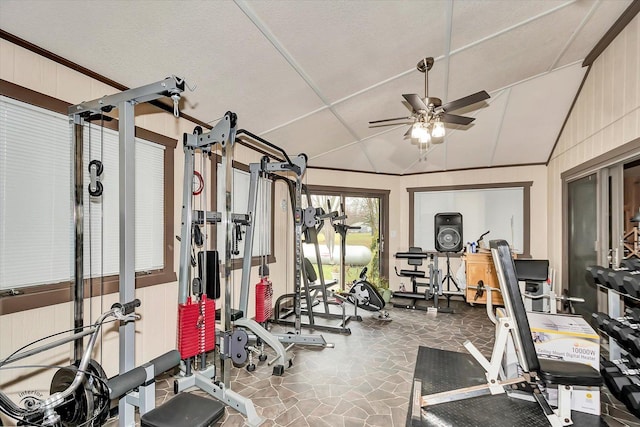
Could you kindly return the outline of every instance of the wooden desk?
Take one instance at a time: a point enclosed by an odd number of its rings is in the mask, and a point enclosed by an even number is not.
[[[500,288],[491,253],[466,253],[463,258],[466,263],[466,279],[467,283],[466,294],[466,301],[471,304],[486,304],[487,294],[487,290],[476,300],[474,300],[477,290],[474,288],[470,288],[470,286],[476,287],[481,279],[485,286],[488,286],[495,289],[492,294],[492,305],[504,305],[503,299],[501,293],[497,290]]]

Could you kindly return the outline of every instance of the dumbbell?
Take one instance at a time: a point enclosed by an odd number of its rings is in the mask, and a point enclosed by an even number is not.
[[[592,286],[597,287],[598,284],[601,284],[598,278],[597,274],[597,270],[599,269],[603,269],[603,267],[596,265],[592,265],[594,266],[587,266],[585,274],[585,278],[588,284]]]
[[[608,273],[611,269],[604,267],[600,268],[596,268],[596,279],[599,284],[605,287],[611,288],[611,286],[608,281],[608,276],[607,278]]]
[[[640,385],[632,384],[623,387],[622,392],[621,399],[625,404],[632,414],[640,418]]]
[[[606,325],[612,320],[611,317],[604,313],[600,312],[595,312],[597,313],[592,313],[592,316],[596,322],[598,327],[598,329],[602,330],[606,332],[605,325]]]
[[[640,258],[627,258],[629,259],[625,259],[620,262],[621,267],[625,267],[629,269],[630,270],[640,270]]]
[[[629,270],[623,269],[625,270],[619,269],[609,269],[607,273],[607,277],[606,278],[609,284],[609,287],[620,293],[624,293],[626,292],[623,286],[623,281],[624,277],[628,274]]]
[[[626,293],[635,298],[640,298],[640,271],[635,271],[631,272],[623,278],[623,287]]]
[[[601,364],[601,373],[606,385],[614,396],[622,401],[623,389],[625,386],[636,385],[640,385],[640,378],[638,375],[640,371],[635,363],[627,359],[623,359],[616,361],[606,361]]]

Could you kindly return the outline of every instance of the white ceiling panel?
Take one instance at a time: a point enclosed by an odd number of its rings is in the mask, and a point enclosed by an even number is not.
[[[289,152],[294,154],[305,153],[311,158],[346,144],[352,143],[355,139],[348,131],[328,109],[325,109],[281,128],[263,134],[267,139],[284,148]]]
[[[337,150],[310,159],[309,163],[310,167],[319,167],[337,169],[360,171],[371,171],[372,166],[360,143],[355,143]],[[348,186],[348,182],[344,184]]]
[[[269,27],[278,40],[309,75],[330,103],[408,70],[424,55],[437,57],[445,54],[445,42],[447,23],[445,18],[448,2],[437,1],[286,1],[253,1],[241,3],[253,9],[260,20]]]
[[[516,8],[512,0],[465,0],[454,2],[451,50],[456,51],[472,44],[479,40],[493,36],[512,27],[523,24],[540,15],[560,7],[570,5],[574,1],[560,0],[519,1]]]
[[[520,164],[525,162],[534,163],[546,162],[552,149],[564,120],[574,98],[573,93],[577,92],[578,88],[586,70],[579,63],[555,71],[513,87],[510,91],[509,99],[493,160],[488,163],[490,166]],[[531,103],[537,107],[537,112],[532,113]]]
[[[548,157],[585,71],[561,66],[581,62],[633,0],[496,0],[264,1],[145,0],[110,2],[63,0],[0,0],[0,29],[129,87],[139,87],[173,74],[187,78],[188,84],[198,84],[194,92],[185,92],[183,112],[205,122],[213,122],[230,109],[239,115],[239,126],[269,139],[293,153],[306,152],[311,158],[309,165],[385,173],[408,173],[536,162]],[[450,131],[445,143],[429,153],[426,160],[418,162],[419,148],[402,138],[406,129],[369,128],[368,121],[408,115],[401,94],[409,93],[424,94],[424,75],[415,69],[416,63],[427,55],[437,59],[429,75],[429,94],[446,102],[486,89],[493,97],[488,106],[473,105],[453,113],[478,116],[475,124],[465,131]],[[503,89],[512,87],[506,107],[496,98]],[[486,158],[491,142],[498,141],[492,158]],[[544,74],[559,67],[563,69],[554,75]],[[540,105],[544,105],[545,117],[540,118]]]
[[[580,23],[586,12],[581,7],[578,13],[572,13],[572,7],[565,7],[555,12],[471,48],[451,57],[450,94],[454,97],[460,97],[472,92],[483,89],[490,92],[518,82],[546,71],[561,52],[572,32]],[[470,69],[474,77],[469,79]]]

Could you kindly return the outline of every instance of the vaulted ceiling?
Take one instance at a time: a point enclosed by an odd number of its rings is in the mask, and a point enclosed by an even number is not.
[[[129,87],[137,87],[176,74],[198,88],[185,95],[184,112],[202,121],[213,122],[228,110],[238,113],[240,126],[282,146],[291,154],[308,153],[310,166],[397,174],[546,162],[586,71],[581,62],[633,0],[553,0],[305,1],[139,1],[1,0],[0,7],[1,29]],[[370,120],[409,115],[401,94],[414,93],[424,96],[424,75],[416,70],[416,63],[427,56],[436,58],[429,76],[429,94],[450,101],[484,89],[492,98],[455,113],[476,117],[474,123],[465,127],[449,127],[444,143],[433,146],[424,157],[405,135],[409,125],[369,128]]]

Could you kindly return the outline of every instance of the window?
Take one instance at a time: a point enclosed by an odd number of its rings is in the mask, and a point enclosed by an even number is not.
[[[273,181],[261,179],[258,185],[258,190],[256,210],[252,217],[253,232],[252,265],[259,265],[258,257],[268,256],[268,263],[276,262],[273,253],[273,206],[274,202]],[[234,162],[233,167],[232,213],[239,214],[248,214],[248,210],[250,183],[250,174],[248,166]],[[223,171],[220,163],[218,162],[216,182],[216,208],[220,213],[224,208],[224,196],[225,192],[221,185],[220,175]],[[232,254],[233,268],[241,268],[245,242],[244,233],[244,227],[242,227],[242,240],[234,240],[234,249],[238,250],[238,254]],[[225,234],[216,229],[217,248],[224,248]],[[221,159],[216,156],[217,161]]]
[[[521,183],[493,184],[488,185],[422,188],[409,188],[411,206],[410,211],[410,245],[420,247],[427,251],[435,251],[435,241],[434,218],[437,213],[448,212],[460,212],[463,218],[463,243],[477,241],[484,232],[491,231],[484,240],[499,239],[507,240],[515,252],[529,256],[529,193],[531,182]]]
[[[16,311],[69,301],[73,266],[71,257],[74,234],[72,212],[71,174],[72,157],[70,127],[66,111],[68,104],[6,82],[1,82],[0,99],[0,295],[19,294],[0,299],[0,313],[5,314]],[[148,131],[136,129],[136,269],[139,277],[136,282],[138,287],[174,281],[173,260],[173,151],[176,141]],[[104,170],[101,180],[104,186],[103,197],[93,199],[85,191],[84,206],[84,277],[104,275],[104,293],[116,292],[119,266],[118,197],[118,136],[115,130],[100,127],[99,121],[85,127],[84,145],[84,164],[101,156],[100,139],[104,138],[102,155]],[[85,289],[85,295],[98,295],[98,284],[94,283],[95,289]],[[89,174],[85,168],[84,189],[89,185]],[[109,123],[110,127],[117,129],[117,124]]]

